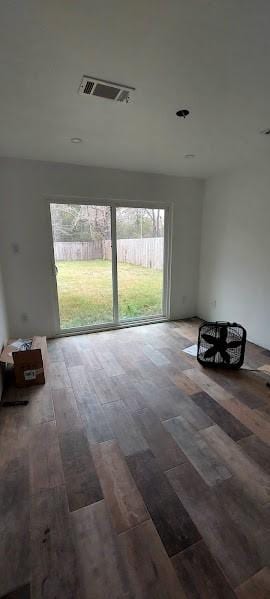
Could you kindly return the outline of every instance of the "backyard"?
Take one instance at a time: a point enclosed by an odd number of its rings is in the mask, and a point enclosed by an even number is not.
[[[113,317],[112,304],[112,288],[111,265],[110,260],[87,260],[57,261],[57,281],[61,328],[73,328],[112,321]],[[120,319],[148,316],[162,313],[163,271],[127,263],[118,263],[119,316]]]

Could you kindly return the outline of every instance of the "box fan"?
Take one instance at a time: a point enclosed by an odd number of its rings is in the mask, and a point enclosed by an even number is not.
[[[239,323],[221,322],[205,322],[199,327],[198,345],[197,358],[200,364],[205,367],[220,367],[234,369],[239,369],[242,365],[244,361],[244,357],[246,340],[246,331]]]

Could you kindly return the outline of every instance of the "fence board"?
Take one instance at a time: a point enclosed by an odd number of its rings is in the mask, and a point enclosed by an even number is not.
[[[119,262],[129,263],[155,269],[162,270],[163,266],[163,258],[164,238],[143,238],[141,239],[121,239],[117,240],[117,256]],[[111,249],[109,241],[104,241],[104,257],[107,259],[111,259]]]
[[[57,261],[66,260],[64,261],[82,260],[86,260],[103,259],[103,245],[102,241],[91,241],[87,242],[54,242],[54,250],[55,260]]]
[[[163,264],[164,238],[144,238],[140,239],[121,239],[117,240],[117,254],[119,262],[134,264],[159,270],[162,270]],[[77,242],[54,242],[54,248],[55,260],[83,260],[104,259],[111,260],[112,255],[111,248],[111,240],[103,241]]]

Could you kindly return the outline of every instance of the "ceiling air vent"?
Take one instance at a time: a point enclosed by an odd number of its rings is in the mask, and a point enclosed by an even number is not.
[[[78,92],[81,95],[88,95],[126,103],[128,103],[132,101],[135,88],[124,85],[98,79],[88,76],[83,76]]]

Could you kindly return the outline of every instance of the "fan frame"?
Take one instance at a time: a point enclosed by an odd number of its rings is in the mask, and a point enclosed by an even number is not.
[[[234,322],[233,323],[224,321],[204,321],[199,328],[198,336],[197,357],[198,362],[205,368],[216,368],[239,370],[243,364],[244,360],[246,341],[246,330],[243,326],[238,323]],[[239,357],[239,361],[235,364],[228,364],[224,362],[205,361],[200,357],[201,337],[201,332],[203,328],[208,326],[214,328],[217,330],[224,326],[232,328],[237,328],[242,330],[241,352]]]

